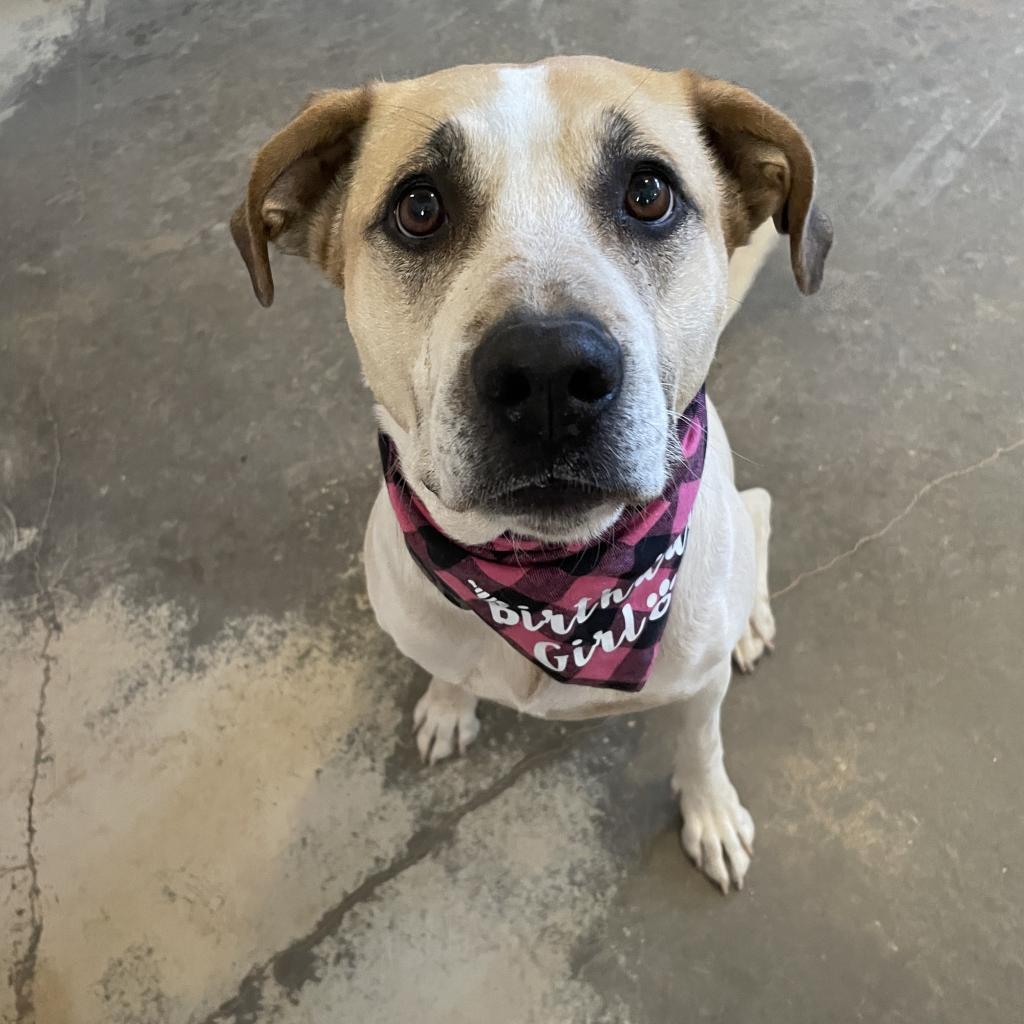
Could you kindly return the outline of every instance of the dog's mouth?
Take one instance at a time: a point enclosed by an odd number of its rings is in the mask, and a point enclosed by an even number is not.
[[[486,510],[493,513],[534,516],[553,518],[565,516],[574,518],[612,504],[629,504],[637,502],[637,496],[620,487],[612,486],[601,486],[571,478],[551,475],[506,488],[488,495],[481,504]]]

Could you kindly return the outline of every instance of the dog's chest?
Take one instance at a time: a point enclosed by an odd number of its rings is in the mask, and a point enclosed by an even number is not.
[[[478,697],[496,702],[533,717],[554,720],[576,720],[639,712],[671,703],[688,695],[687,673],[681,673],[673,653],[679,643],[672,643],[669,652],[660,652],[648,683],[639,692],[626,692],[600,687],[560,682],[552,678],[508,646],[495,634],[485,631],[479,667],[464,685]],[[667,633],[686,626],[684,621],[687,617],[684,611],[672,616]],[[467,619],[466,626],[477,632],[480,624]]]

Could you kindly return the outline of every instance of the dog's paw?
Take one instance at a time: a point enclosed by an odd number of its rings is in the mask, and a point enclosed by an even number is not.
[[[745,631],[733,651],[733,659],[739,671],[745,674],[751,673],[759,659],[767,652],[773,651],[776,627],[768,596],[757,596]]]
[[[750,815],[740,802],[734,787],[723,770],[706,780],[684,787],[680,793],[680,803],[683,820],[681,839],[684,850],[700,870],[727,895],[732,884],[740,891],[753,853],[754,825]]]
[[[457,752],[463,754],[479,733],[479,724],[475,711],[477,699],[460,687],[434,678],[416,705],[414,712],[414,727],[418,749],[424,762],[433,765]]]

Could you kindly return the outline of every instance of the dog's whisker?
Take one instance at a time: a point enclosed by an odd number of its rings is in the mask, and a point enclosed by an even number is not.
[[[754,466],[760,466],[760,463],[740,453],[729,445],[728,449],[734,457]],[[684,422],[688,428],[693,425],[693,420],[685,416],[683,412],[672,412],[671,414]]]
[[[419,111],[394,103],[387,103],[382,104],[383,108],[399,112],[420,125],[426,127],[435,128],[439,128],[445,125],[443,121],[423,111]]]
[[[655,73],[655,69],[650,69],[642,76],[641,80],[637,83],[620,103],[615,106],[625,114],[625,107],[633,97],[650,79]]]

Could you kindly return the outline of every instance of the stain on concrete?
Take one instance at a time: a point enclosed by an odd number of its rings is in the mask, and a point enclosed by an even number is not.
[[[151,946],[133,945],[111,960],[99,983],[107,1013],[114,1019],[130,1020],[135,1024],[161,1024],[168,1019],[168,1005],[167,998],[162,989],[159,963]]]
[[[597,837],[601,785],[585,772],[587,754],[572,752],[559,762],[561,779],[530,771],[458,823],[452,842],[413,864],[386,882],[378,898],[354,905],[339,936],[324,935],[312,957],[305,951],[301,969],[313,968],[315,984],[293,985],[291,977],[265,979],[258,1004],[267,1018],[285,1021],[320,1019],[342,1007],[356,1019],[400,1020],[421,1010],[428,997],[435,1020],[471,1021],[484,1005],[495,1021],[522,1024],[553,1020],[614,1020],[603,1000],[569,974],[574,938],[602,917],[602,901],[591,896],[615,886],[620,869]],[[236,1020],[231,1008],[211,1020]],[[402,985],[389,984],[388,978],[403,978]]]
[[[16,99],[19,89],[44,75],[68,48],[85,23],[101,19],[105,3],[91,0],[61,0],[55,3],[44,0],[11,0],[5,7],[3,15],[3,30],[0,34],[0,125],[18,109]]]

